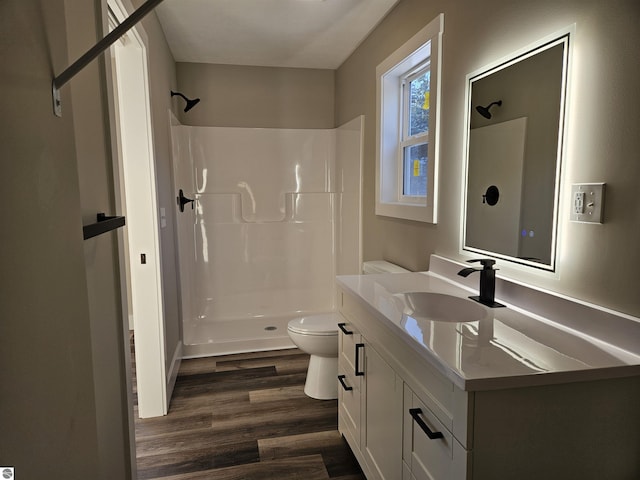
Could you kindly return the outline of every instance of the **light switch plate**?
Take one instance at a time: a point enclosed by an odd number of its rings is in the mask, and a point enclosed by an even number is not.
[[[572,184],[570,208],[571,207],[570,220],[575,222],[590,223],[603,223],[605,183],[581,183],[579,184]]]

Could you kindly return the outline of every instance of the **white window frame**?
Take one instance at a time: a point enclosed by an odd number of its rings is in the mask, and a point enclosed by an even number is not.
[[[387,216],[430,223],[437,223],[437,182],[439,150],[438,145],[438,135],[440,87],[441,41],[444,25],[444,14],[440,14],[380,64],[376,69],[377,98],[376,179],[376,215]],[[403,143],[412,139],[405,139],[405,122],[401,119],[404,103],[402,81],[419,71],[415,70],[429,60],[430,81],[429,130],[426,135],[428,147],[427,178],[427,196],[403,196]],[[424,137],[416,143],[424,143]]]

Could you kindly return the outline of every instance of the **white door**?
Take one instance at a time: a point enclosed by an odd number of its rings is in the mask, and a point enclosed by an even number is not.
[[[138,409],[140,418],[159,416],[167,414],[168,399],[167,394],[164,312],[156,187],[156,179],[150,107],[147,65],[147,51],[144,38],[136,27],[127,33],[125,40],[114,44],[112,53],[115,66],[114,88],[116,92],[118,133],[120,142],[119,174],[124,192],[123,209],[126,213],[126,227],[129,258],[129,271],[127,277],[131,298],[130,305],[134,328]],[[109,1],[109,5],[121,22],[130,12],[126,12],[119,2]]]

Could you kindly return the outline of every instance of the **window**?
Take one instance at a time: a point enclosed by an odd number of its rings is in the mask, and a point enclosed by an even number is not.
[[[376,214],[426,222],[436,223],[437,179],[437,132],[439,87],[440,41],[443,28],[443,15],[441,14],[384,61],[377,68],[377,117],[378,122],[376,188]]]
[[[401,112],[402,136],[400,143],[401,155],[403,160],[402,165],[402,197],[427,197],[426,172],[428,153],[428,127],[430,100],[430,92],[429,88],[430,78],[430,63],[428,62],[419,66],[418,72],[402,77],[401,86],[403,99]]]

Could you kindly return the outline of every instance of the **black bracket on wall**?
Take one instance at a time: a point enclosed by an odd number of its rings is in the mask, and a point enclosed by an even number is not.
[[[96,223],[83,226],[83,238],[85,240],[116,229],[125,225],[125,216],[107,216],[103,213],[98,213]]]

